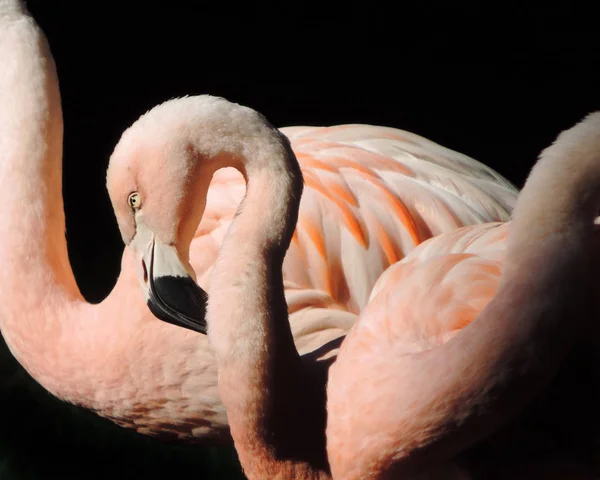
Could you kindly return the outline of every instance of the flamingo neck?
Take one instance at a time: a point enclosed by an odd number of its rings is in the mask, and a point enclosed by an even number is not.
[[[283,288],[282,263],[296,223],[303,184],[301,172],[286,138],[253,151],[261,152],[262,159],[249,158],[233,164],[247,177],[247,193],[222,245],[211,280],[207,315],[210,340],[215,349],[219,371],[219,390],[228,415],[231,430],[242,465],[249,478],[319,478],[326,468],[324,440],[325,408],[324,385],[316,386],[306,373],[293,341]]]
[[[63,126],[59,92],[55,66],[45,39],[20,2],[0,0],[0,57],[3,65],[0,80],[0,162],[0,325],[4,337],[12,353],[34,378],[52,377],[49,350],[62,334],[62,319],[68,316],[69,310],[83,302],[69,264],[65,236],[65,220],[63,210],[61,168]],[[56,392],[50,380],[47,385]]]

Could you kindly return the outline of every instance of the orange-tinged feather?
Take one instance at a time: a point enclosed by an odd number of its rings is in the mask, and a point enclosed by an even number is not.
[[[330,191],[336,195],[342,200],[354,207],[358,207],[358,201],[352,192],[352,191],[333,181],[332,181],[325,178],[320,180],[326,187]]]
[[[353,213],[349,207],[340,202],[334,200],[338,206],[339,206],[343,216],[344,222],[348,230],[360,245],[364,248],[368,248],[369,240],[366,233],[363,228],[361,223]]]
[[[453,310],[453,314],[449,325],[444,326],[444,330],[451,331],[455,330],[459,330],[465,327],[473,321],[478,312],[476,309],[469,305],[463,305]],[[442,331],[438,333],[440,334],[446,333]]]
[[[371,169],[356,162],[350,160],[343,157],[333,156],[328,156],[327,158],[331,163],[331,164],[336,166],[338,170],[341,168],[347,168],[355,170],[363,174],[373,176],[377,176],[377,174]]]
[[[299,245],[299,241],[297,227],[294,231],[292,238],[292,242],[297,245]]]
[[[368,244],[367,236],[363,229],[363,228],[349,206],[340,200],[338,196],[332,194],[331,189],[325,188],[320,181],[314,179],[311,175],[307,175],[305,178],[306,185],[312,188],[328,198],[338,207],[345,225],[348,230],[362,247],[367,248]]]
[[[368,150],[353,146],[344,146],[336,148],[335,155],[336,153],[336,161],[342,155],[346,157],[346,159],[356,163],[366,164],[371,164],[376,168],[383,170],[391,171],[405,175],[411,178],[415,176],[413,170],[399,162],[388,157]]]
[[[333,148],[338,148],[340,145],[340,143],[332,141],[313,140],[313,141],[307,143],[303,145],[303,150],[309,151],[320,150],[325,150]]]
[[[312,168],[324,170],[334,173],[338,173],[338,169],[331,165],[330,165],[323,161],[315,158],[315,157],[309,154],[301,152],[297,152],[297,157],[302,168],[305,173],[307,169]]]
[[[318,252],[323,259],[326,259],[326,249],[325,240],[322,234],[322,229],[317,225],[315,223],[313,219],[305,215],[301,215],[298,223],[301,225],[302,229],[306,234],[315,246]]]
[[[400,260],[400,256],[397,251],[394,243],[383,226],[380,223],[377,227],[376,237],[385,255],[389,265],[393,265],[395,263]]]
[[[364,179],[380,188],[391,210],[402,223],[408,232],[415,246],[420,244],[425,239],[422,239],[418,228],[413,219],[411,214],[401,200],[392,193],[381,181],[377,181],[370,176],[366,175],[361,175]]]

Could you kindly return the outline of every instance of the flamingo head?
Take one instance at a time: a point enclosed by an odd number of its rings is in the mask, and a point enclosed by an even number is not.
[[[205,316],[206,312],[207,294],[197,285],[195,273],[189,262],[189,246],[206,204],[206,192],[208,185],[202,185],[202,178],[206,176],[209,183],[211,175],[206,175],[207,162],[198,162],[199,154],[184,140],[185,127],[176,121],[161,125],[155,118],[154,112],[159,106],[146,114],[125,131],[111,157],[107,175],[107,187],[124,243],[134,254],[140,283],[149,309],[158,319],[205,334],[207,328]],[[201,163],[205,170],[199,172]]]
[[[273,167],[270,162],[275,161],[278,173],[290,171],[289,183],[296,186],[296,198],[301,197],[302,177],[299,166],[286,137],[256,111],[210,95],[201,95],[170,100],[151,109],[124,132],[111,157],[107,175],[107,187],[124,243],[134,253],[138,267],[138,276],[149,308],[158,319],[206,334],[206,310],[207,294],[197,285],[194,272],[189,262],[189,248],[205,209],[209,184],[216,170],[226,167],[235,167],[248,177],[251,171],[261,174]],[[274,242],[279,241],[279,233],[274,233]],[[298,213],[288,212],[288,216]]]

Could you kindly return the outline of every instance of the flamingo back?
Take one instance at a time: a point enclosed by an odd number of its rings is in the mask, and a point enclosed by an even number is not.
[[[301,202],[297,227],[283,266],[284,278],[301,288],[321,290],[339,307],[357,315],[366,305],[375,282],[388,267],[402,259],[423,241],[463,226],[508,220],[517,196],[517,191],[508,181],[481,163],[414,134],[393,128],[364,125],[340,125],[333,127],[289,127],[281,129],[288,137],[301,166],[306,186]],[[207,207],[190,251],[191,262],[198,274],[199,283],[207,289],[213,263],[223,238],[245,193],[245,184],[242,175],[232,169],[223,169],[216,173],[208,193]]]

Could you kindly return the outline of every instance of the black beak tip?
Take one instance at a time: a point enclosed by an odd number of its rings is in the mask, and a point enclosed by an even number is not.
[[[163,321],[204,334],[207,334],[206,309],[208,294],[198,286],[192,278],[176,276],[163,276],[155,278],[150,277],[150,296],[147,303],[149,309],[155,317]]]

